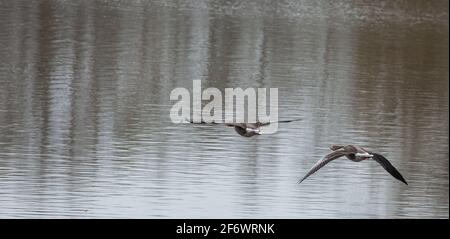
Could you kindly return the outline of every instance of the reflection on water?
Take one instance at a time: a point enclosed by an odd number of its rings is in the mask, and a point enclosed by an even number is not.
[[[220,1],[169,1],[163,4],[152,1],[0,1],[0,217],[227,217],[249,218],[274,217],[309,218],[448,218],[449,108],[448,1],[340,1],[228,2],[221,5]],[[204,87],[277,87],[279,91],[279,114],[282,119],[303,118],[300,122],[280,125],[278,134],[249,138],[240,137],[233,130],[171,123],[169,92],[176,87],[192,88],[192,79],[201,79]],[[408,187],[390,177],[376,162],[355,163],[347,160],[332,163],[300,185],[296,182],[328,149],[331,143],[354,143],[386,155],[408,180]]]

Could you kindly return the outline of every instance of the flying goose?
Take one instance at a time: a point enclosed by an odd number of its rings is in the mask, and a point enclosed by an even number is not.
[[[329,148],[334,151],[327,155],[318,161],[309,171],[299,182],[300,183],[327,164],[332,161],[343,156],[347,157],[350,161],[358,162],[369,159],[372,159],[379,163],[386,171],[390,173],[393,177],[407,185],[408,184],[406,181],[396,168],[383,156],[379,154],[368,151],[360,147],[352,145],[346,145],[348,146],[340,145],[333,145]]]
[[[244,123],[221,123],[213,122],[209,123],[202,121],[198,123],[194,122],[190,120],[186,120],[190,123],[195,124],[223,124],[226,126],[230,127],[234,127],[235,131],[240,135],[246,137],[251,137],[257,135],[261,135],[261,128],[268,125],[272,123],[287,123],[296,121],[300,121],[302,119],[294,119],[292,120],[288,120],[269,122]]]

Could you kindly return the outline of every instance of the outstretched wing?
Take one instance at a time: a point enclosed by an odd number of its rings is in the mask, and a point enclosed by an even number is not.
[[[337,150],[327,155],[318,161],[309,171],[298,183],[300,183],[310,176],[330,162],[336,159],[345,155],[346,153],[346,151],[342,150]]]
[[[202,120],[201,122],[195,122],[191,119],[189,119],[185,118],[185,121],[188,122],[192,124],[219,124],[221,123],[213,122],[209,122],[209,123]]]
[[[301,121],[303,119],[293,119],[291,120],[286,120],[276,121],[268,122],[260,123],[260,126],[264,126],[268,125],[272,123],[288,123],[297,121]]]
[[[244,131],[247,127],[245,123],[224,123],[226,126],[231,127],[235,127],[235,128],[237,127],[241,129],[244,129]]]
[[[383,156],[379,154],[374,153],[370,153],[373,155],[373,159],[377,162],[388,172],[395,178],[401,181],[407,185],[409,184],[406,181],[397,169]]]

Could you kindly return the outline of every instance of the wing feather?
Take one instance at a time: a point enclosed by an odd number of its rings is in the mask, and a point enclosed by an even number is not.
[[[260,126],[266,126],[272,123],[288,123],[297,121],[301,121],[303,119],[294,119],[290,120],[286,120],[276,121],[270,122],[260,123]]]
[[[404,183],[407,185],[409,184],[406,181],[397,169],[383,156],[379,154],[374,153],[370,153],[373,155],[373,159],[377,162],[389,173],[395,178]]]
[[[336,150],[329,154],[324,157],[317,162],[316,163],[308,172],[298,183],[300,183],[310,176],[330,162],[336,159],[345,155],[347,153],[343,150]]]

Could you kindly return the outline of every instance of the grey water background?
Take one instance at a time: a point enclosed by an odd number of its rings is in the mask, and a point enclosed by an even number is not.
[[[55,0],[27,1],[0,0],[0,218],[368,218],[448,218],[449,214],[449,48],[448,1],[164,1],[62,1]],[[168,99],[171,90],[178,87],[191,88],[193,79],[202,79],[202,88],[251,87],[279,88],[279,119],[302,118],[300,122],[280,125],[278,133],[250,138],[241,137],[229,128],[170,123],[169,110],[175,102]],[[399,170],[408,182],[407,186],[394,179],[375,162],[356,163],[343,159],[332,162],[301,184],[296,183],[318,159],[328,152],[329,144],[355,144],[385,155]]]

